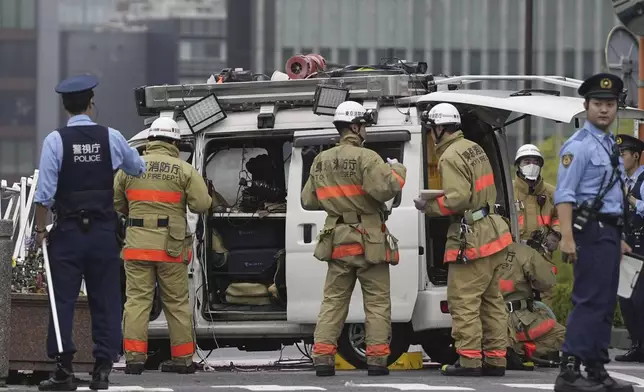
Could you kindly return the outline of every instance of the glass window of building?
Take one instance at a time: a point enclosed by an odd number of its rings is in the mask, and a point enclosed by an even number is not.
[[[34,146],[32,140],[22,140],[17,143],[19,148],[17,150],[18,154],[16,163],[18,174],[23,175],[27,175],[34,171]]]
[[[18,16],[18,0],[0,0],[0,28],[5,28],[10,29],[17,28],[19,19]]]

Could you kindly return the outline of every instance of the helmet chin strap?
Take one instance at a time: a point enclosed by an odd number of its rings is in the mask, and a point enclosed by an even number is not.
[[[437,144],[442,138],[445,132],[445,127],[443,127],[443,129],[440,134],[440,136],[438,135],[435,127],[432,127],[432,131],[436,139]]]

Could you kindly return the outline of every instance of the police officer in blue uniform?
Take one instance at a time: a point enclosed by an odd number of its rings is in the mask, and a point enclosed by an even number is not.
[[[644,197],[644,165],[640,165],[640,159],[644,150],[644,142],[630,135],[620,134],[616,138],[624,163],[625,172],[624,177],[627,195],[628,209],[629,214],[625,230],[627,244],[632,248],[634,253],[644,256]],[[616,356],[614,360],[622,362],[644,362],[644,284],[640,279],[636,283],[630,298],[618,297],[619,301],[621,312],[632,342],[632,348],[625,354]]]
[[[611,334],[612,322],[617,300],[617,293],[621,255],[631,250],[623,239],[624,197],[622,183],[623,163],[609,127],[616,118],[619,100],[623,90],[623,81],[612,74],[600,73],[589,78],[578,88],[578,93],[585,98],[586,121],[583,127],[576,132],[565,142],[560,151],[560,162],[554,199],[559,217],[562,237],[560,247],[564,260],[574,263],[574,283],[572,293],[573,308],[568,318],[565,341],[562,347],[561,370],[556,380],[554,390],[558,392],[579,391],[633,391],[632,385],[620,383],[610,377],[604,366],[609,361],[608,350]],[[580,369],[581,361],[586,366],[587,378],[582,375]]]
[[[57,308],[63,352],[58,352],[52,319],[50,315],[47,345],[48,356],[57,362],[56,370],[52,378],[41,383],[39,387],[41,391],[76,391],[72,367],[73,356],[76,351],[72,338],[73,314],[83,276],[86,282],[92,322],[93,354],[96,360],[90,386],[91,390],[108,389],[108,377],[122,345],[119,249],[116,236],[117,218],[113,203],[113,173],[120,168],[130,175],[139,176],[146,170],[144,162],[136,150],[130,147],[119,131],[93,123],[90,118],[94,108],[93,91],[99,81],[91,75],[80,75],[62,81],[54,90],[62,95],[62,103],[70,117],[66,126],[52,132],[45,138],[41,153],[38,182],[34,200],[36,204],[35,230],[38,244],[47,236],[54,296]],[[54,212],[54,228],[47,234],[45,228],[49,208]]]

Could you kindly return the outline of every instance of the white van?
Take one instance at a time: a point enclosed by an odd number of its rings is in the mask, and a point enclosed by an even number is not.
[[[148,125],[158,115],[174,117],[180,125],[184,141],[181,146],[182,157],[204,175],[232,208],[201,216],[196,231],[190,283],[196,336],[200,348],[236,347],[248,351],[276,350],[299,341],[311,342],[323,292],[327,264],[312,257],[317,233],[323,226],[326,212],[306,210],[301,204],[300,195],[315,155],[334,145],[339,138],[331,117],[314,114],[316,87],[321,84],[346,87],[351,91],[348,97],[378,111],[377,123],[368,129],[366,147],[377,151],[383,158],[396,158],[407,167],[407,181],[402,193],[394,201],[387,225],[399,241],[401,263],[391,269],[392,333],[390,362],[394,361],[413,344],[420,344],[432,360],[445,363],[456,359],[450,332],[451,321],[446,300],[447,267],[442,263],[449,218],[428,218],[414,208],[413,199],[424,189],[439,181],[434,150],[419,120],[420,112],[437,103],[450,102],[461,111],[464,135],[484,147],[493,167],[499,205],[507,211],[515,240],[518,236],[512,189],[513,163],[509,161],[504,128],[511,116],[536,116],[567,124],[584,114],[583,100],[535,90],[517,91],[458,90],[462,83],[502,77],[484,76],[438,78],[423,74],[407,74],[405,70],[389,68],[375,71],[342,71],[301,80],[240,82],[215,84],[147,86],[136,89],[138,111]],[[339,354],[356,367],[366,368],[364,316],[361,289],[355,288],[344,329],[338,343]],[[195,134],[182,115],[182,109],[203,103],[212,93],[227,117]],[[253,304],[236,301],[228,289],[232,283],[259,283],[266,287],[275,282],[284,301],[261,300]],[[169,355],[167,325],[157,301],[150,323],[150,348],[160,350],[148,360],[154,368]],[[227,259],[211,250],[215,230],[228,252]],[[562,86],[577,87],[581,81],[543,76],[544,81]],[[142,151],[146,143],[147,129],[130,139],[130,144]],[[630,108],[621,111],[620,118],[644,118],[644,112]],[[267,155],[248,165],[252,158]],[[522,77],[506,77],[517,81]]]

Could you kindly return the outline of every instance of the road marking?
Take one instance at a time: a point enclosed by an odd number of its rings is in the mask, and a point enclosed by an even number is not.
[[[442,386],[433,386],[425,384],[357,384],[350,382],[345,383],[345,387],[360,387],[383,388],[390,388],[397,389],[403,391],[473,391],[476,389],[464,387]]]
[[[633,383],[636,384],[632,386],[643,387],[644,387],[644,379],[638,377],[612,371],[609,371],[610,376],[614,378]]]
[[[146,388],[139,386],[110,386],[108,390],[109,391],[133,392],[135,391],[150,392],[174,392],[174,390],[169,388],[158,388],[154,387],[150,388]],[[80,391],[90,391],[89,387],[78,387],[77,390]]]
[[[226,388],[224,389],[235,388],[246,389],[252,391],[310,391],[326,391],[326,389],[321,387],[309,386],[291,386],[269,385],[227,385],[225,386],[210,386],[213,388]]]
[[[554,390],[554,384],[500,384],[508,387],[517,388],[525,388],[543,390]]]

